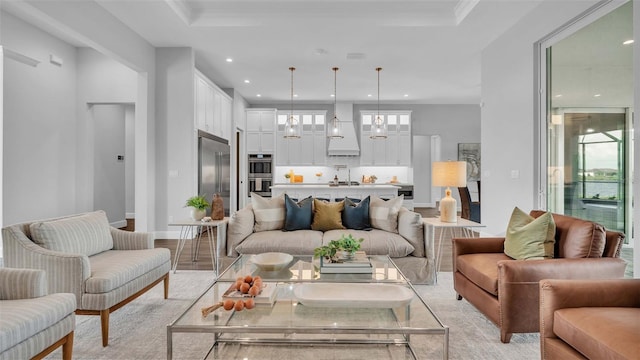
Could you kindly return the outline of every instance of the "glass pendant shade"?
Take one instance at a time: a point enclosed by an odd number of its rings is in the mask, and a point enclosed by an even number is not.
[[[380,71],[383,69],[379,67],[376,68],[378,81],[377,100],[377,114],[373,122],[371,129],[370,138],[373,139],[386,139],[388,134],[387,131],[387,126],[386,122],[383,117],[380,116]]]
[[[293,111],[293,99],[294,95],[293,88],[293,74],[295,70],[295,67],[290,67],[289,69],[291,73],[291,105],[290,109],[291,109],[290,113],[285,124],[284,134],[284,138],[289,139],[300,139],[302,132],[302,127],[298,119],[294,116]]]
[[[330,123],[327,135],[327,137],[337,139],[344,138],[343,134],[341,129],[340,122],[337,116],[337,94],[336,90],[337,86],[337,72],[340,68],[335,67],[331,69],[334,71],[334,114],[333,118]]]

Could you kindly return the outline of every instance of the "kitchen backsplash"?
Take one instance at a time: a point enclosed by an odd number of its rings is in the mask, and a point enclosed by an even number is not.
[[[273,182],[277,184],[290,182],[285,176],[292,170],[297,175],[303,175],[303,183],[327,183],[332,180],[336,174],[340,181],[346,181],[348,177],[349,169],[351,173],[350,176],[351,181],[355,181],[362,182],[363,175],[367,177],[373,175],[377,177],[376,183],[389,183],[395,175],[399,183],[404,183],[413,184],[413,168],[401,166],[395,167],[380,167],[372,166],[368,167],[362,166],[350,166],[346,161],[341,164],[337,163],[331,166],[275,166]],[[315,174],[323,174],[319,178]],[[346,168],[342,168],[341,165],[346,165]],[[341,167],[336,170],[336,166]]]

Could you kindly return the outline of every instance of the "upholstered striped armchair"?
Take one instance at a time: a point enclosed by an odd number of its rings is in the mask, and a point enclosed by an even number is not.
[[[102,345],[108,346],[109,322],[109,314],[136,298],[160,282],[164,280],[164,298],[168,297],[170,261],[170,253],[168,249],[160,248],[156,249],[150,234],[123,231],[110,226],[105,213],[101,211],[48,220],[37,221],[9,226],[2,230],[4,259],[6,267],[42,269],[46,271],[50,292],[65,292],[75,294],[77,302],[76,315],[101,315]]]
[[[62,346],[63,359],[70,360],[72,356],[73,337],[75,326],[76,297],[69,293],[48,294],[46,274],[41,270],[0,268],[0,360],[42,358],[57,348]]]

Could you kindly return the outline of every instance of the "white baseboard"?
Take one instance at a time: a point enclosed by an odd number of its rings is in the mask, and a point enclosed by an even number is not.
[[[119,220],[121,221],[116,221],[109,224],[113,227],[118,228],[126,227],[127,225],[127,221],[125,220]]]
[[[125,213],[125,218],[128,219],[135,219],[135,213],[131,212],[132,213]]]
[[[154,239],[172,239],[179,240],[180,238],[180,231],[157,231],[153,233],[154,235]]]

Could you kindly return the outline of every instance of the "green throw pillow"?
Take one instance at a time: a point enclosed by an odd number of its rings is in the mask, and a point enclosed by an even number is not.
[[[537,218],[532,217],[516,207],[513,211],[511,216],[506,234],[506,238],[504,246],[504,253],[510,257],[519,260],[527,260],[553,258],[554,254],[555,232],[556,228],[551,213],[548,212]]]

